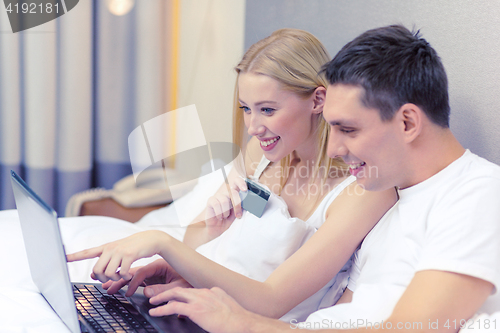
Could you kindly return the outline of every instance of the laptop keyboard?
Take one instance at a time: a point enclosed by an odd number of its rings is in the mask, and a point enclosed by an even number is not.
[[[74,284],[73,287],[76,306],[79,314],[83,316],[96,332],[138,332],[143,333],[158,332],[132,305],[126,298],[119,294],[113,295],[102,293],[99,289],[92,285],[78,284]]]

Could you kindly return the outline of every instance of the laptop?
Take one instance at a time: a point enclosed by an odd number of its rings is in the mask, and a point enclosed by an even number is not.
[[[187,318],[180,318],[175,315],[163,317],[152,317],[147,313],[152,306],[142,292],[142,287],[132,297],[124,297],[125,291],[121,290],[119,294],[109,295],[101,288],[101,284],[93,283],[74,283],[70,282],[66,259],[66,255],[62,241],[56,212],[41,199],[15,172],[11,170],[11,180],[20,221],[32,278],[42,295],[71,332],[159,332],[176,333],[180,332],[193,333],[205,331]]]

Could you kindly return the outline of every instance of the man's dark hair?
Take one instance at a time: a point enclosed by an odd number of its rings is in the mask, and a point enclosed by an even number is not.
[[[421,38],[418,31],[414,33],[400,25],[393,25],[367,31],[345,45],[331,61],[324,65],[322,70],[330,84],[344,84],[360,86],[365,90],[362,100],[366,107],[379,109],[382,120],[390,120],[401,106],[406,103],[412,103],[420,107],[433,122],[445,128],[449,128],[449,115],[450,111],[448,95],[448,86],[446,72],[437,53],[425,39]]]

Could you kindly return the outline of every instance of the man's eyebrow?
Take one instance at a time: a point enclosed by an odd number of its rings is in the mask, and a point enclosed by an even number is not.
[[[353,126],[354,124],[354,123],[349,121],[343,120],[333,120],[329,122],[330,125],[335,126]]]

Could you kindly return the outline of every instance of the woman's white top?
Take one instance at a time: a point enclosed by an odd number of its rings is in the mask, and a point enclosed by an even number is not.
[[[263,215],[260,219],[245,210],[241,218],[235,220],[225,232],[215,239],[198,247],[197,251],[208,258],[234,271],[259,281],[265,281],[275,269],[302,246],[326,220],[326,210],[342,190],[355,181],[355,177],[350,176],[328,193],[310,217],[305,221],[290,216],[286,202],[279,196],[272,192]],[[303,321],[311,313],[325,307],[331,306],[340,298],[348,282],[348,271],[351,265],[350,259],[335,277],[319,291],[301,303],[280,319],[288,322],[292,320]],[[251,180],[257,181],[270,162],[263,156]]]

